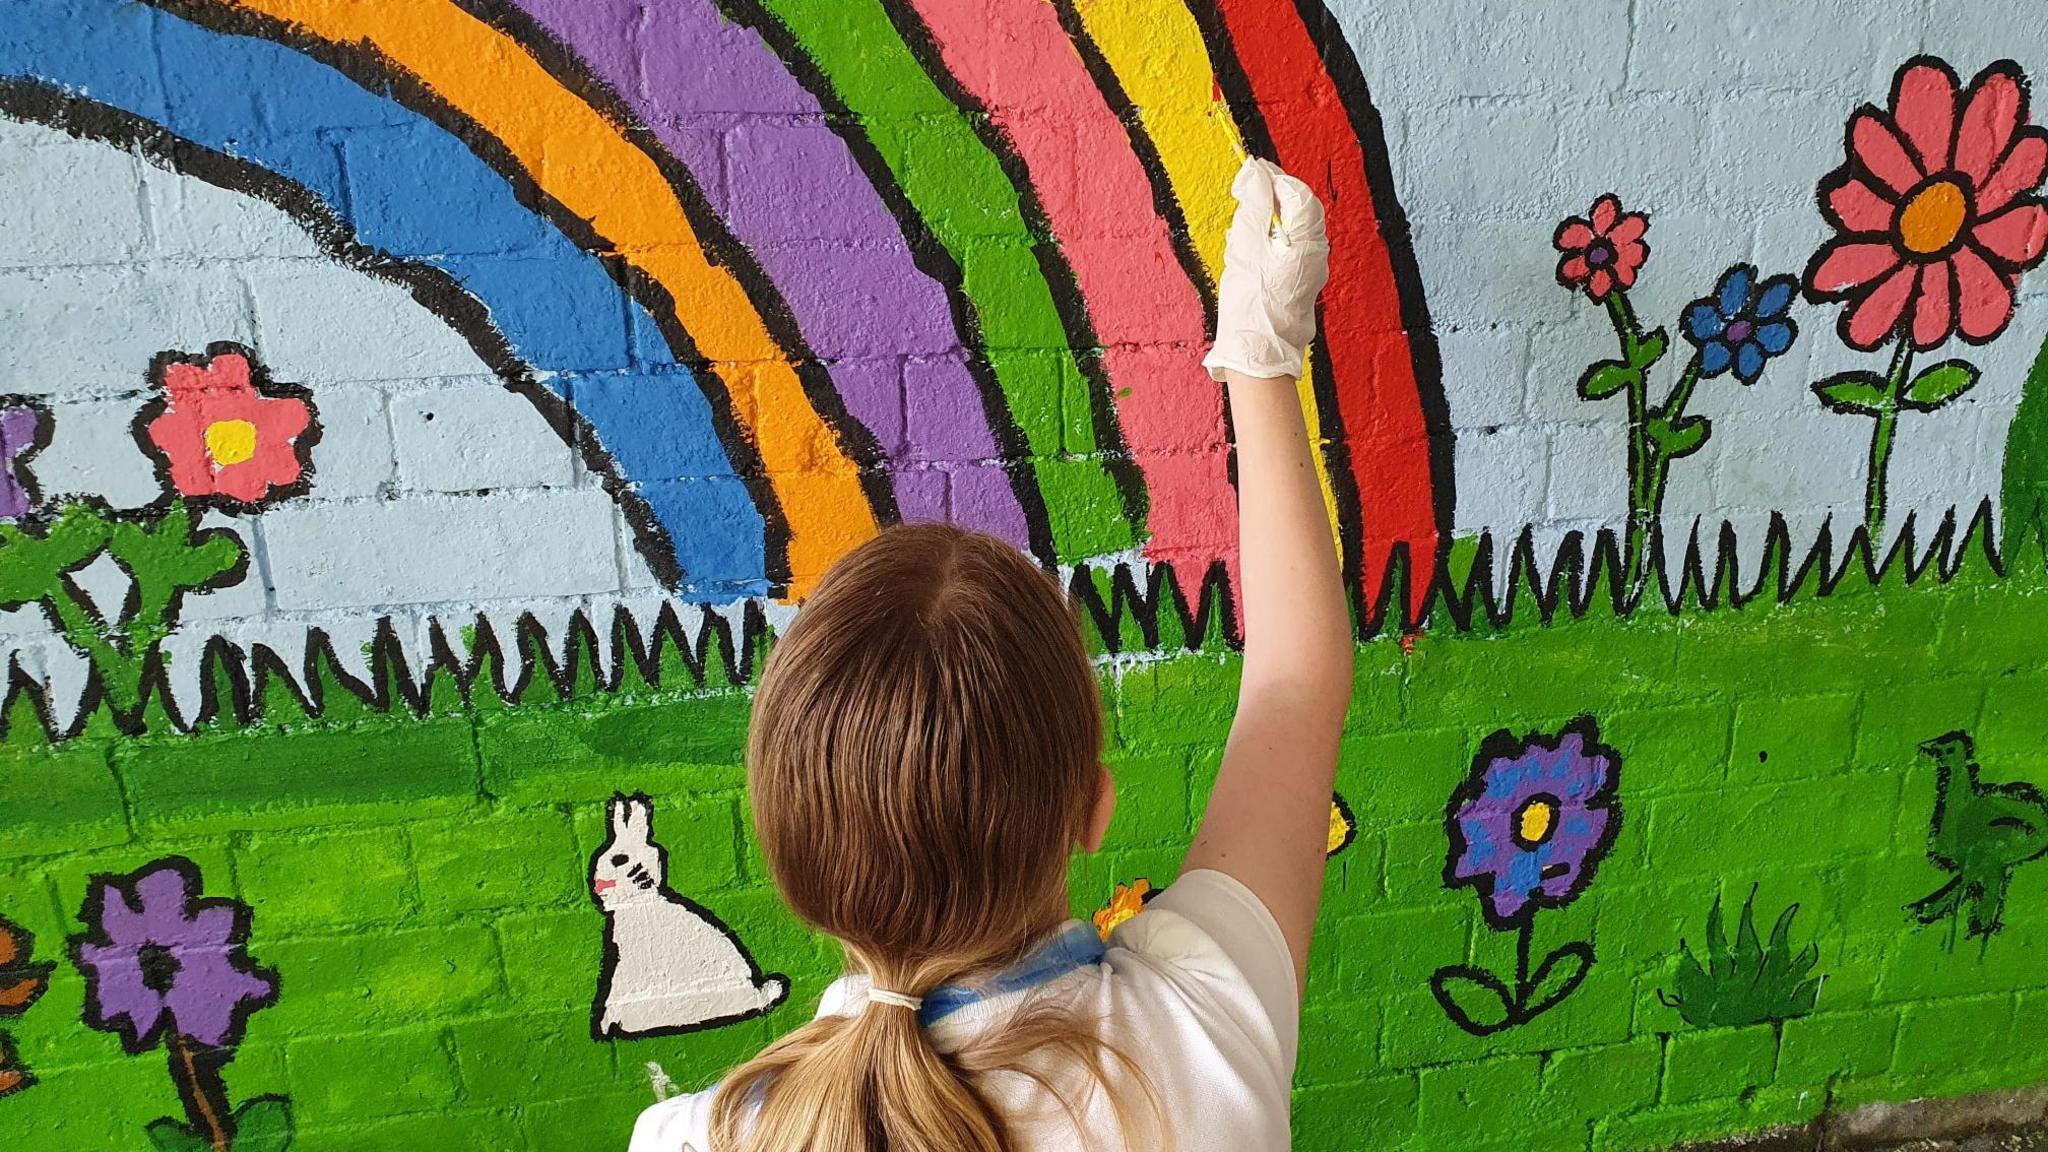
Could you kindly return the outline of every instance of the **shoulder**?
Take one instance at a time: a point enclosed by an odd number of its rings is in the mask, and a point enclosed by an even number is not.
[[[1276,920],[1254,893],[1226,873],[1201,868],[1182,875],[1111,935],[1108,961],[1124,983],[1158,983],[1198,1016],[1240,1034],[1242,1039],[1269,1053],[1290,1076],[1298,1044],[1300,996],[1290,951]]]
[[[635,1124],[627,1152],[708,1152],[711,1109],[715,1089],[703,1092],[674,1097],[643,1110]]]

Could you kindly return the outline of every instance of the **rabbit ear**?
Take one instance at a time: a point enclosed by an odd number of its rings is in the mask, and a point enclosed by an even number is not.
[[[640,841],[647,841],[651,836],[652,800],[644,795],[636,795],[625,800],[627,819],[627,826]]]
[[[607,807],[610,830],[614,840],[627,831],[630,823],[630,810],[625,795],[616,793],[608,802]]]

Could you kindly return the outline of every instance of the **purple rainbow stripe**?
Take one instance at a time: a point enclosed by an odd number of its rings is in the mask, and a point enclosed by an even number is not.
[[[515,0],[515,4],[582,61],[687,168],[737,240],[749,248],[787,305],[810,351],[822,360],[849,413],[872,433],[888,460],[901,516],[906,521],[950,519],[1029,547],[1026,517],[999,459],[1001,454],[943,287],[918,268],[895,219],[840,138],[824,123],[823,110],[754,31],[723,20],[713,0],[671,0],[643,7],[641,0]]]

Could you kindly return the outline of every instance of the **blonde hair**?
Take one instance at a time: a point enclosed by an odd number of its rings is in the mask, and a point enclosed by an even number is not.
[[[892,527],[849,554],[825,577],[774,650],[756,694],[748,747],[748,784],[757,835],[772,878],[797,916],[843,943],[850,967],[883,989],[920,997],[943,984],[990,973],[1023,953],[1067,913],[1066,864],[1098,801],[1103,724],[1097,685],[1071,611],[1053,579],[1002,541],[942,524]],[[1081,1109],[1047,1070],[1046,1058],[1083,1075],[1089,1091],[1108,1088],[1111,1065],[1119,1065],[1149,1100],[1142,1074],[1070,1011],[1044,1004],[1027,1007],[950,1054],[934,1048],[914,1011],[874,1004],[814,1020],[770,1046],[727,1078],[714,1101],[713,1152],[1015,1152],[1013,1133],[983,1089],[990,1074],[1015,1073],[1045,1088],[1080,1128]],[[1132,1147],[1137,1113],[1110,1094],[1126,1147]]]

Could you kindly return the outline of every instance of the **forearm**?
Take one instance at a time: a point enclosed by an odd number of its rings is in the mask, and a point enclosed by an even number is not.
[[[1269,685],[1290,690],[1303,705],[1334,711],[1340,720],[1349,696],[1353,638],[1341,571],[1294,382],[1289,378],[1261,379],[1226,370],[1225,376],[1236,443],[1240,534],[1240,594],[1244,642],[1244,681],[1247,691]]]
[[[1308,948],[1320,902],[1325,841],[1342,724],[1351,694],[1353,640],[1338,560],[1294,383],[1287,378],[1261,379],[1226,371],[1238,457],[1241,596],[1245,650],[1238,708],[1204,821],[1188,863],[1228,871],[1262,897],[1291,945],[1299,978],[1305,979]]]

